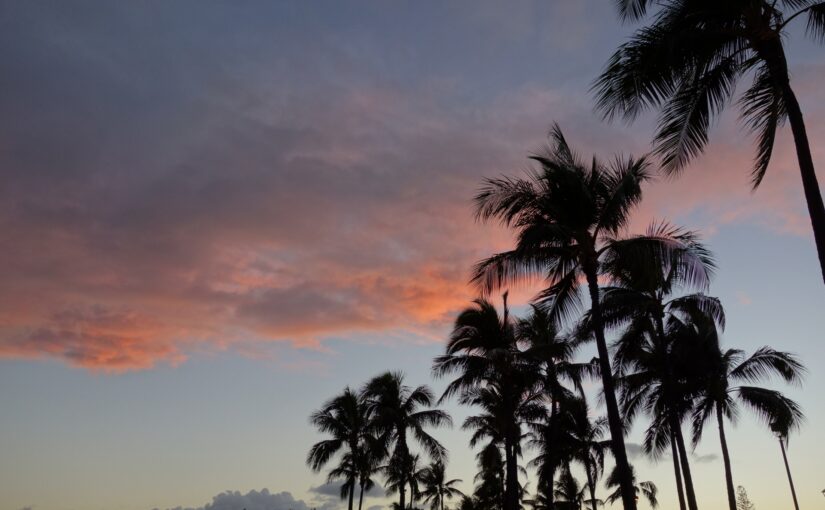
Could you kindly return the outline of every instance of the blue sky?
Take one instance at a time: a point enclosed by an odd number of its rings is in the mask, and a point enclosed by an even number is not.
[[[356,386],[385,369],[404,370],[411,384],[432,383],[428,371],[454,316],[474,295],[466,283],[472,262],[510,244],[508,233],[472,222],[470,199],[483,176],[521,173],[552,122],[558,122],[581,153],[647,152],[654,119],[645,117],[631,126],[599,123],[587,88],[610,53],[633,29],[619,24],[608,1],[501,3],[487,2],[142,2],[3,2],[0,20],[0,155],[4,184],[0,189],[0,261],[6,269],[0,301],[0,508],[49,510],[201,507],[224,490],[286,492],[312,506],[333,502],[312,489],[325,481],[304,468],[305,452],[318,437],[306,423],[309,413],[346,384]],[[807,425],[791,440],[790,455],[802,507],[821,502],[823,446],[817,434],[825,415],[817,390],[823,387],[823,293],[788,132],[782,134],[766,181],[755,194],[747,188],[752,146],[731,109],[713,131],[711,148],[677,181],[661,179],[650,186],[632,227],[637,230],[656,217],[701,230],[718,259],[719,271],[711,290],[727,307],[726,344],[750,351],[765,344],[797,353],[810,369],[804,387],[787,389],[807,411]],[[788,505],[789,497],[777,442],[745,414],[730,438],[736,478],[760,509]],[[825,132],[822,49],[795,32],[788,41],[793,82],[806,115],[817,165],[825,165],[825,151],[816,144]],[[693,462],[699,498],[705,508],[720,508],[725,502],[717,443],[711,427]],[[450,473],[469,482],[474,474],[473,457],[460,430],[438,432],[451,451]],[[676,508],[670,465],[636,458],[639,475],[660,485],[662,509]],[[447,405],[458,422],[468,411]]]

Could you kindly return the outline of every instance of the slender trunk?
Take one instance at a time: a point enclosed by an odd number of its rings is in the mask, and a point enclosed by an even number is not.
[[[592,464],[590,460],[588,455],[585,459],[585,468],[587,476],[587,481],[590,495],[591,499],[591,504],[592,510],[597,510],[597,507],[595,495],[595,480],[594,480]]]
[[[349,491],[348,506],[349,510],[353,510],[354,488],[355,490],[355,479],[353,479],[350,484]]]
[[[364,493],[364,482],[360,483],[360,490],[359,499],[358,510],[362,510],[363,497]]]
[[[611,437],[611,445],[618,472],[623,506],[624,510],[636,510],[635,492],[624,441],[624,433],[622,421],[620,416],[615,391],[615,385],[609,355],[605,338],[600,305],[596,266],[597,262],[591,264],[586,273],[591,301],[591,314],[593,321],[600,366],[601,375]]]
[[[717,404],[716,411],[718,425],[725,472],[726,484],[729,506],[730,510],[737,510],[735,491],[733,483],[731,463],[728,449],[724,427],[724,418],[721,406]]]
[[[549,464],[549,474],[547,482],[549,486],[547,492],[548,508],[552,510],[555,504],[554,486],[554,482],[557,463],[555,455],[555,449],[556,433],[558,409],[558,403],[554,400],[551,399],[551,410],[549,426],[549,432],[550,436],[548,439],[550,446],[550,450],[547,461]]]
[[[804,192],[818,254],[823,279],[825,282],[825,207],[816,175],[806,128],[804,122],[802,112],[794,92],[791,88],[786,59],[780,38],[776,38],[768,42],[763,42],[757,46],[757,50],[767,64],[774,84],[782,95],[794,140]]]
[[[676,480],[677,492],[680,506],[680,510],[686,510],[686,505],[680,465],[680,460],[674,432],[671,432],[671,446],[674,469]]]
[[[505,510],[518,510],[518,468],[514,432],[512,430],[508,432],[508,443],[505,447],[506,470],[505,503]]]
[[[780,435],[779,441],[787,474],[795,509],[799,510],[799,507],[794,485],[787,457],[785,447],[784,440]]]
[[[681,466],[684,479],[687,502],[689,510],[697,510],[698,508],[688,458],[680,423],[678,419],[673,415],[671,415],[671,426],[675,434],[677,445],[679,452]]]

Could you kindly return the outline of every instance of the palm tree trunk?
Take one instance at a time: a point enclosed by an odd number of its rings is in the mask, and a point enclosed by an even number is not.
[[[680,460],[674,432],[671,432],[671,445],[675,476],[676,480],[677,492],[680,506],[680,510],[686,510],[686,505],[680,465]]]
[[[696,498],[688,459],[683,436],[682,434],[681,425],[675,415],[671,414],[671,428],[675,433],[679,454],[682,471],[684,479],[687,502],[689,510],[698,510],[698,507]]]
[[[813,229],[821,268],[825,281],[825,208],[817,179],[801,110],[795,95],[788,83],[784,93],[789,122],[792,129],[803,185],[804,192]]]
[[[726,438],[724,427],[724,417],[722,411],[721,406],[717,404],[716,411],[718,425],[725,472],[726,484],[729,506],[730,510],[737,510],[735,491],[732,476],[732,471],[729,453]]]
[[[799,510],[799,507],[794,485],[786,453],[784,442],[784,438],[780,435],[779,441],[787,474],[791,491],[795,509]]]
[[[362,510],[363,497],[364,493],[364,483],[360,483],[360,490],[359,499],[358,510]]]
[[[591,502],[592,510],[597,510],[597,507],[595,495],[595,482],[592,470],[592,464],[589,460],[589,455],[585,462],[585,471],[586,471],[588,487],[591,498]]]
[[[597,262],[591,262],[591,267],[586,269],[586,274],[591,302],[591,315],[593,319],[597,348],[599,357],[600,369],[611,437],[611,446],[618,472],[623,506],[624,510],[636,510],[635,492],[624,441],[624,431],[618,407],[615,391],[615,384],[605,337],[599,297],[599,288],[597,278]]]
[[[349,493],[348,506],[349,510],[353,510],[354,488],[355,490],[355,479],[353,479],[349,485],[350,485],[349,489]]]
[[[816,175],[806,128],[804,122],[802,112],[796,97],[790,85],[786,56],[780,38],[775,39],[757,46],[757,51],[767,64],[774,83],[782,95],[794,139],[803,187],[805,197],[812,227],[823,279],[825,282],[825,207]]]
[[[505,447],[506,473],[505,498],[505,510],[518,510],[518,468],[515,443],[514,438],[514,433],[512,430],[507,433],[507,443]]]

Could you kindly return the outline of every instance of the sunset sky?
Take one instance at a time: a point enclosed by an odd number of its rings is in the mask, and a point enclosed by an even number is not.
[[[338,508],[337,490],[304,466],[306,451],[319,438],[306,419],[328,396],[388,369],[403,370],[410,384],[446,385],[428,373],[458,311],[476,295],[468,280],[472,263],[513,243],[507,231],[473,221],[471,200],[483,176],[521,175],[554,121],[560,124],[571,144],[585,155],[648,152],[655,118],[644,117],[632,125],[600,123],[588,88],[611,52],[634,28],[619,23],[611,0],[488,2],[192,1],[92,2],[0,1],[0,510],[141,510],[203,507],[219,494],[211,510],[279,505],[296,510]],[[825,370],[825,299],[789,130],[783,129],[767,176],[757,193],[750,192],[748,171],[755,150],[732,108],[712,130],[710,149],[677,180],[657,179],[635,214],[632,230],[639,231],[656,218],[701,230],[720,267],[710,293],[721,298],[729,315],[724,344],[751,351],[765,344],[797,353],[809,369],[803,388],[774,385],[802,403],[808,422],[790,441],[789,455],[802,508],[822,508],[825,485]],[[745,413],[729,437],[736,485],[744,485],[759,510],[792,506],[777,440]],[[825,55],[798,29],[787,41],[793,83],[803,108],[821,181],[825,179]],[[700,506],[722,509],[726,500],[715,427],[710,427],[692,462]],[[449,473],[469,491],[475,468],[467,434],[457,428],[434,432],[450,449]],[[670,460],[648,461],[629,447],[640,479],[657,482],[663,510],[678,509]],[[451,402],[446,407],[459,423],[468,412]],[[640,443],[643,419],[627,441]],[[384,504],[379,493],[364,506]],[[517,291],[521,306],[532,290]]]

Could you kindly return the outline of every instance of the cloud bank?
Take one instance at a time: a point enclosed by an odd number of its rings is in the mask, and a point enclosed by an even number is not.
[[[633,131],[599,124],[592,116],[590,99],[581,85],[542,84],[526,78],[496,88],[468,74],[451,74],[451,65],[434,60],[432,73],[420,73],[416,58],[392,80],[379,33],[370,41],[333,33],[318,38],[310,26],[304,35],[268,25],[279,13],[225,12],[220,3],[197,9],[197,23],[185,23],[192,11],[167,3],[156,13],[119,5],[97,6],[92,13],[59,5],[15,4],[15,23],[0,26],[0,165],[4,174],[0,195],[0,264],[5,272],[0,294],[0,356],[18,358],[53,357],[79,367],[115,372],[179,364],[194,353],[229,349],[253,353],[256,345],[274,342],[317,350],[327,338],[353,339],[365,333],[404,332],[423,341],[439,339],[453,316],[475,293],[466,283],[471,263],[510,243],[506,232],[473,223],[471,199],[482,177],[526,169],[526,154],[540,148],[549,123],[559,120],[575,146],[604,153],[648,150],[644,124]],[[656,183],[638,215],[638,228],[653,218],[692,216],[709,230],[730,222],[752,221],[778,231],[809,235],[790,143],[784,137],[757,201],[747,190],[747,171],[753,148],[732,123],[718,126],[712,150],[681,181]],[[800,94],[814,110],[823,92],[815,84],[823,69],[808,66],[795,74]],[[494,52],[502,44],[514,51],[531,41],[504,23],[495,46],[477,48],[502,65],[511,60]],[[485,26],[497,18],[484,9],[466,22]],[[811,122],[811,139],[825,132],[820,124]],[[582,49],[564,46],[565,61]],[[536,14],[525,10],[518,25]],[[541,44],[562,48],[555,39]]]

